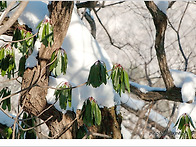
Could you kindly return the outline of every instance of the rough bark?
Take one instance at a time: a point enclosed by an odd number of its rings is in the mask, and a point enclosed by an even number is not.
[[[51,22],[54,28],[54,43],[51,47],[47,47],[47,48],[43,45],[41,46],[38,57],[38,61],[39,65],[35,67],[31,68],[33,69],[28,68],[24,73],[22,81],[22,89],[26,88],[33,85],[35,85],[29,89],[29,90],[22,93],[21,94],[21,98],[20,100],[22,105],[24,106],[23,109],[27,112],[36,116],[38,115],[44,110],[50,106],[46,101],[47,89],[43,88],[40,87],[43,86],[47,86],[48,84],[48,78],[49,76],[48,67],[46,67],[47,63],[49,63],[50,57],[54,50],[60,48],[67,32],[67,31],[70,21],[73,8],[73,2],[53,1],[55,2],[52,2],[49,8],[51,20]],[[49,117],[54,116],[49,120],[46,123],[49,128],[52,136],[58,136],[58,138],[75,138],[75,134],[74,127],[76,127],[75,124],[71,127],[70,128],[69,130],[62,134],[62,131],[66,129],[66,125],[67,125],[75,118],[75,114],[73,112],[69,111],[64,115],[53,107],[52,105],[52,107],[39,116],[42,120],[47,120]],[[39,86],[34,86],[37,85]]]
[[[167,64],[166,54],[165,52],[164,45],[165,33],[167,25],[167,17],[164,13],[160,11],[156,5],[151,1],[146,1],[145,3],[153,18],[154,23],[156,30],[155,48],[158,61],[161,74],[167,90],[171,89],[175,86]]]

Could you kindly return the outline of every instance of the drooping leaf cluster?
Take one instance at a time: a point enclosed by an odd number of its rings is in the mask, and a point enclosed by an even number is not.
[[[0,1],[0,12],[4,11],[7,7],[7,1]]]
[[[7,74],[7,76],[10,80],[12,74],[13,78],[14,76],[14,69],[16,68],[15,63],[15,55],[13,50],[10,45],[8,45],[0,49],[0,67],[1,75],[4,76]]]
[[[101,124],[101,120],[102,118],[101,114],[101,110],[100,110],[98,105],[95,100],[91,97],[90,97],[85,101],[84,101],[82,109],[82,118],[83,122],[86,126],[99,125]]]
[[[178,125],[178,129],[181,130],[180,137],[182,139],[192,139],[192,133],[190,129],[190,125],[191,126],[195,129],[195,127],[190,116],[187,114],[185,113],[181,115],[178,119],[175,125],[174,126],[174,127]]]
[[[31,53],[34,45],[34,38],[31,36],[33,36],[32,32],[28,31],[27,31],[23,28],[18,28],[14,31],[13,38],[13,39],[11,40],[16,41],[18,42],[13,42],[12,45],[13,46],[18,49],[19,49],[19,50],[22,54],[24,56],[29,54],[29,50]]]
[[[128,74],[123,68],[120,64],[115,64],[112,69],[112,71],[110,77],[112,81],[114,90],[121,96],[121,92],[125,93],[125,89],[126,90],[130,93],[130,89],[129,78]]]
[[[37,27],[38,31],[38,37],[40,40],[45,46],[46,47],[48,47],[48,45],[51,47],[53,43],[53,28],[51,24],[50,25],[50,20],[49,18],[45,18],[44,20],[39,23]]]
[[[87,85],[91,85],[95,88],[100,86],[102,83],[107,84],[106,75],[107,74],[106,70],[106,66],[104,62],[99,60],[95,62],[91,67],[87,82],[86,86]]]
[[[1,102],[2,104],[2,109],[6,110],[7,107],[8,111],[12,110],[11,109],[10,97],[6,99]],[[0,92],[0,98],[3,98],[9,96],[11,94],[11,90],[8,89],[8,87],[3,88]]]
[[[53,62],[50,66],[50,71],[52,71],[52,73],[56,76],[60,75],[62,73],[65,75],[66,74],[67,64],[68,63],[67,56],[66,52],[62,49],[59,49],[53,52],[51,58],[51,62]]]
[[[56,100],[59,100],[59,104],[61,108],[62,109],[66,110],[67,106],[67,102],[70,108],[71,107],[72,97],[72,86],[67,82],[66,82],[61,86],[57,86],[57,88],[61,88],[63,90],[55,90],[55,93],[54,94],[56,98]]]

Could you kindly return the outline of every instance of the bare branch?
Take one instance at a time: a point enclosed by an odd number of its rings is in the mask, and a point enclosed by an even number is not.
[[[4,19],[9,12],[16,2],[17,1],[12,1],[8,6],[6,9],[2,14],[0,21],[0,25],[1,25]]]
[[[184,71],[186,71],[188,66],[188,61],[189,57],[187,58],[184,52],[182,47],[179,33],[183,18],[184,18],[184,16],[189,4],[189,1],[186,6],[182,16],[179,23],[177,31],[169,20],[168,18],[168,21],[172,29],[176,32],[178,44],[179,45],[179,49],[185,61],[185,64]]]
[[[22,1],[18,9],[17,10],[11,17],[0,29],[0,35],[1,35],[5,32],[11,27],[21,14],[27,5],[28,3],[28,1]]]

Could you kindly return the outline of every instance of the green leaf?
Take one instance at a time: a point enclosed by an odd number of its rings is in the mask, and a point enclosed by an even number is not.
[[[67,103],[65,95],[62,93],[64,92],[62,92],[59,97],[59,102],[61,109],[66,109],[67,105]]]
[[[80,127],[77,132],[77,139],[81,139],[87,134],[87,130],[85,126],[84,125]]]
[[[185,124],[188,125],[189,125],[189,116],[187,115],[185,115]]]
[[[50,69],[51,72],[57,65],[57,60],[53,61],[55,62],[52,61],[55,59],[56,55],[56,51],[54,51],[51,56],[51,58],[52,59],[49,61],[54,63],[51,64],[49,69]]]
[[[33,37],[27,40],[26,39],[26,43],[29,47],[32,46],[34,38]],[[29,38],[29,37],[33,36],[31,32],[30,34],[29,30],[26,34],[25,38]]]
[[[62,62],[61,54],[60,51],[58,51],[57,56],[57,64],[55,72],[56,77],[57,76],[61,74]]]
[[[61,71],[65,76],[66,72],[68,60],[67,59],[67,54],[65,53],[61,56],[62,58],[62,71]]]
[[[101,123],[101,111],[96,103],[95,108],[95,123],[98,125],[102,124]]]
[[[106,70],[103,64],[103,62],[102,62],[98,60],[99,61],[97,61],[91,66],[87,82],[86,86],[87,85],[91,85],[95,88],[98,87],[103,83],[107,84],[106,83]]]
[[[189,115],[190,122],[192,127],[195,129],[195,127],[193,123],[192,119]]]
[[[0,60],[2,60],[4,58],[5,50],[3,47],[0,51]]]
[[[47,25],[43,24],[43,28],[41,36],[41,41],[45,40],[46,32],[46,26]]]
[[[128,74],[124,69],[124,81],[126,88],[130,94],[130,89],[129,78]]]
[[[104,62],[102,60],[100,67],[100,73],[101,81],[106,85],[107,84],[106,75],[107,75],[106,72],[106,66]]]
[[[182,129],[185,124],[185,116],[183,115],[180,119],[179,126],[178,124],[178,129],[182,130]]]
[[[2,105],[2,109],[6,110],[7,102],[8,101],[4,100]]]
[[[24,73],[25,69],[26,58],[27,57],[23,56],[20,58],[19,65],[18,76],[22,77]]]
[[[121,88],[120,88],[123,92],[124,94],[125,92],[125,85],[124,78],[123,69],[121,69]]]
[[[71,107],[72,99],[72,88],[70,89],[68,89],[68,103],[69,107]]]
[[[184,124],[181,130],[180,138],[183,138],[181,137],[185,138],[184,134],[185,136],[185,132],[186,126]]]
[[[192,139],[192,134],[189,126],[186,126],[186,132],[188,136],[188,139]]]
[[[4,11],[5,8],[7,8],[7,1],[0,1],[0,10],[1,12]]]
[[[37,29],[39,29],[41,26],[43,22],[43,19],[38,25],[36,28]]]
[[[12,128],[9,127],[7,131],[7,138],[8,140],[11,136],[13,131],[12,132]]]
[[[89,100],[87,100],[87,104],[86,104],[84,113],[83,118],[84,125],[85,124],[88,126],[92,126],[93,124],[93,119],[91,113],[92,109],[91,111],[91,105]]]

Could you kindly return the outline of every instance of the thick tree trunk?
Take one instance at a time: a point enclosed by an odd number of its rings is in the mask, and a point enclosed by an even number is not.
[[[21,94],[21,98],[20,100],[24,110],[29,113],[39,117],[40,118],[45,121],[48,120],[46,123],[50,130],[52,136],[55,136],[55,138],[75,138],[75,131],[76,124],[74,124],[65,132],[64,132],[67,128],[71,121],[76,117],[74,112],[68,111],[64,116],[60,111],[56,110],[54,106],[50,107],[45,98],[47,94],[47,89],[41,87],[44,86],[48,86],[48,79],[49,75],[48,68],[46,66],[49,62],[51,55],[55,49],[60,48],[63,42],[65,35],[66,35],[71,18],[73,7],[73,2],[53,1],[49,7],[49,11],[51,12],[51,22],[54,27],[54,43],[52,47],[46,48],[43,44],[41,47],[39,52],[38,61],[38,66],[32,68],[32,69],[28,68],[24,73],[22,84],[22,89],[30,87],[29,89]],[[40,115],[41,112],[48,108],[49,106],[50,108],[44,112]],[[51,120],[49,118],[52,116]]]

